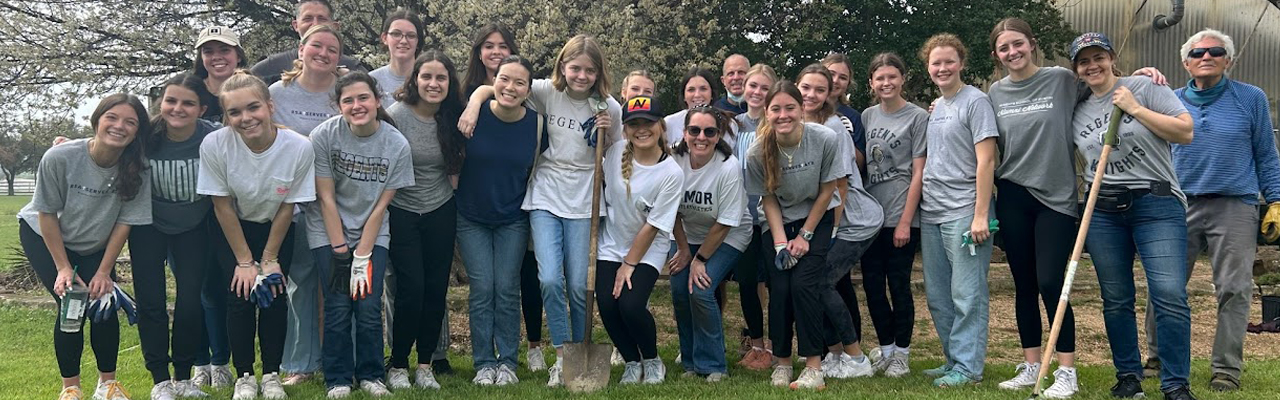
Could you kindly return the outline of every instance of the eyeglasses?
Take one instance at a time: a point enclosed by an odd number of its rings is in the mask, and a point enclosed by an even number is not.
[[[1224,47],[1216,46],[1215,47],[1203,48],[1197,48],[1191,49],[1188,53],[1188,59],[1201,59],[1206,53],[1210,56],[1215,58],[1224,56],[1228,53]]]
[[[409,40],[417,40],[417,35],[412,33],[406,33],[398,30],[394,30],[386,33],[392,39],[397,41],[402,39]]]
[[[713,127],[708,127],[688,126],[684,129],[689,135],[695,137],[701,134],[702,135],[707,138],[713,138],[717,136],[720,132],[719,128]]]

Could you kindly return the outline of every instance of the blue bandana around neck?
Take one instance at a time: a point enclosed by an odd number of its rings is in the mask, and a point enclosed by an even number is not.
[[[1188,102],[1197,106],[1203,106],[1211,103],[1217,100],[1225,91],[1228,78],[1224,75],[1215,86],[1206,89],[1196,88],[1194,79],[1190,80],[1187,85],[1187,89],[1183,93]]]

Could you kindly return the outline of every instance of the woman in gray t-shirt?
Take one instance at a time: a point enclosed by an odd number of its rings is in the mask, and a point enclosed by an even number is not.
[[[388,64],[374,70],[369,73],[378,83],[382,96],[381,103],[384,109],[389,109],[396,101],[394,97],[395,93],[412,73],[412,67],[416,58],[422,49],[423,31],[421,19],[413,12],[403,9],[398,9],[389,13],[384,20],[379,38],[381,42],[388,49]]]
[[[151,224],[151,207],[150,184],[143,155],[143,142],[137,135],[152,129],[142,102],[130,94],[113,94],[103,99],[89,118],[95,135],[88,139],[75,140],[49,149],[44,155],[37,170],[36,189],[31,201],[18,213],[20,241],[25,255],[44,287],[63,308],[63,296],[69,290],[88,291],[88,298],[96,301],[113,295],[117,304],[127,297],[115,282],[115,264],[132,226]],[[123,386],[116,379],[116,365],[119,342],[119,320],[113,311],[89,319],[92,326],[90,339],[99,375],[95,397],[110,398],[125,396]],[[82,328],[62,327],[62,318],[57,318],[54,332],[54,348],[63,384],[61,397],[81,398],[80,367],[84,336]],[[85,303],[76,301],[68,313],[84,319]],[[137,316],[129,314],[131,321]]]

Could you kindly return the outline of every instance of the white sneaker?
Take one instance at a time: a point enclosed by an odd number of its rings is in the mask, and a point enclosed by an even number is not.
[[[500,386],[515,384],[519,382],[519,380],[514,371],[507,364],[500,364],[496,372],[495,385]]]
[[[562,369],[561,360],[557,359],[555,363],[548,369],[549,375],[547,386],[550,387],[558,387],[563,386],[562,379]]]
[[[823,376],[823,372],[819,369],[807,367],[800,375],[796,381],[790,383],[790,388],[794,390],[803,389],[810,389],[821,390],[825,389],[825,382]]]
[[[706,382],[710,383],[714,383],[722,381],[727,375],[726,373],[714,372],[706,376]]]
[[[263,399],[278,400],[286,399],[287,395],[280,380],[279,373],[263,374],[260,388]]]
[[[440,385],[436,380],[432,368],[429,366],[424,367],[420,366],[416,371],[415,378],[415,383],[416,387],[421,388],[440,389]]]
[[[171,387],[176,397],[181,398],[199,398],[208,397],[209,395],[201,390],[197,384],[190,380],[184,381],[172,381]]]
[[[640,362],[626,362],[624,368],[619,384],[632,384],[639,383],[642,377],[643,372],[643,368]]]
[[[644,376],[643,383],[648,384],[661,384],[665,379],[665,366],[660,357],[652,359],[644,360],[642,361]]]
[[[1012,378],[998,384],[999,389],[1012,390],[1021,390],[1032,386],[1036,384],[1036,379],[1041,365],[1038,363],[1033,363],[1021,362],[1016,369],[1016,375]]]
[[[790,365],[777,364],[779,365],[775,366],[770,379],[773,386],[785,387],[790,383],[793,372],[793,367]]]
[[[94,400],[130,400],[128,393],[124,389],[121,383],[116,380],[109,380],[105,381],[99,381],[95,389],[93,397]]]
[[[240,378],[235,380],[233,395],[233,400],[252,400],[257,398],[258,394],[258,384],[256,378],[252,374],[246,373]]]
[[[874,375],[875,371],[870,361],[870,359],[864,356],[860,362],[850,355],[842,354],[840,358],[840,369],[842,370],[844,378],[851,378],[868,377]]]
[[[376,397],[386,396],[392,394],[381,380],[362,380],[360,383],[360,388],[371,396]]]
[[[841,373],[839,369],[840,364],[839,359],[840,356],[832,352],[828,352],[823,358],[821,362],[821,370],[826,378],[827,377],[838,378]]]
[[[882,372],[886,370],[889,364],[890,357],[885,357],[882,350],[878,347],[874,347],[867,351],[865,355],[870,361],[875,372]]]
[[[626,362],[622,356],[617,348],[615,347],[612,352],[610,359],[610,364],[613,366],[623,366]]]
[[[676,357],[674,359],[674,363],[677,364],[681,364],[682,362],[682,354],[678,352]]]
[[[65,386],[61,391],[59,395],[58,400],[82,400],[83,394],[79,386]]]
[[[489,386],[495,384],[496,374],[496,370],[491,367],[486,367],[479,370],[476,375],[473,379],[473,383],[482,386]]]
[[[209,367],[210,376],[211,376],[209,385],[214,388],[223,388],[232,386],[235,381],[237,380],[231,370],[229,365],[213,365]]]
[[[211,385],[212,365],[205,365],[203,366],[194,366],[192,376],[190,380],[198,386],[207,386]]]
[[[176,398],[175,394],[172,388],[172,381],[167,380],[156,384],[152,388],[150,394],[150,400],[175,400]]]
[[[351,387],[343,385],[344,386],[335,386],[331,388],[327,391],[327,398],[332,399],[339,399],[348,397],[351,393]]]
[[[387,374],[387,381],[389,388],[397,390],[410,389],[412,386],[409,380],[407,368],[389,368]]]
[[[526,358],[528,369],[535,372],[547,369],[547,368],[541,346],[537,347],[534,347],[527,350]]]
[[[1048,398],[1065,399],[1071,397],[1078,392],[1078,378],[1076,368],[1059,367],[1054,373],[1055,382],[1041,394]]]
[[[908,359],[909,355],[907,353],[895,352],[892,357],[889,357],[888,365],[884,370],[884,374],[886,377],[897,378],[904,376],[910,373],[910,369]]]

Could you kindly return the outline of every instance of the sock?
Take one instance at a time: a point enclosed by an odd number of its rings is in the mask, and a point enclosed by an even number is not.
[[[1074,367],[1060,366],[1057,368],[1060,370],[1071,372],[1070,373],[1074,374],[1076,373],[1076,369]]]
[[[865,354],[861,354],[857,356],[850,356],[846,355],[846,356],[851,358],[854,362],[858,363],[862,363],[866,361],[866,357]]]
[[[895,345],[889,344],[891,345],[884,345],[880,346],[881,354],[881,358],[887,358],[892,357],[895,353],[896,349]]]
[[[909,347],[896,347],[895,345],[895,351],[896,353],[900,353],[905,355],[909,355],[910,350]]]

